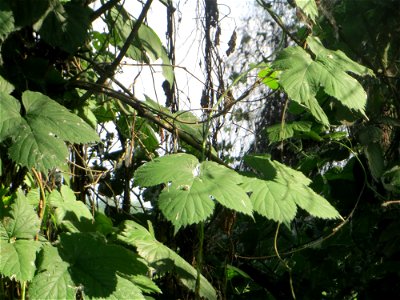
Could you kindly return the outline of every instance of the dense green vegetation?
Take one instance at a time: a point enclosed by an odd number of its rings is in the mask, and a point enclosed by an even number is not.
[[[178,19],[175,1],[160,0],[165,9],[167,40],[165,45],[146,21],[154,1],[144,1],[134,18],[119,0],[100,1],[96,4],[83,0],[2,0],[0,7],[0,298],[11,299],[386,299],[400,294],[400,233],[399,229],[400,161],[399,111],[400,17],[397,0],[332,1],[296,0],[282,6],[280,1],[256,1],[257,16],[274,28],[274,41],[256,40],[249,33],[240,41],[238,57],[250,60],[240,64],[248,69],[226,75],[223,70],[228,57],[234,55],[236,32],[231,38],[223,55],[219,42],[222,18],[216,1],[199,1],[202,13],[204,83],[196,110],[183,109],[180,85],[176,76],[173,20]],[[154,66],[163,76],[164,104],[146,95],[135,95],[135,81],[128,87],[116,80],[127,59],[139,66]],[[257,138],[247,153],[232,153],[228,135],[252,118],[257,118]],[[102,19],[104,32],[92,24]],[[273,54],[262,53],[264,41]]]

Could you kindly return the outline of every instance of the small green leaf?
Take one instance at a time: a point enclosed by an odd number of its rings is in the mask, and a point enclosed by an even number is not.
[[[199,141],[202,141],[203,137],[203,125],[199,123],[199,121],[197,117],[192,113],[187,111],[178,111],[172,115],[171,123],[172,123],[178,128],[187,133]]]
[[[236,267],[229,264],[226,267],[226,275],[228,280],[232,280],[234,277],[239,276],[240,276],[247,279],[251,279],[251,277],[246,273],[240,269]]]
[[[325,139],[329,139],[337,141],[339,141],[344,139],[349,136],[348,132],[342,131],[337,131],[339,132],[335,132],[327,134],[322,137]]]
[[[173,68],[170,64],[170,60],[166,51],[162,44],[160,39],[153,29],[152,29],[145,24],[141,24],[138,32],[138,36],[142,45],[146,51],[146,52],[152,59],[154,61],[160,58],[165,66],[162,66],[163,74],[165,78],[170,84],[172,87],[174,80],[174,73]]]
[[[33,208],[33,206],[29,205],[27,200],[24,194],[21,190],[18,190],[16,198],[14,202],[8,210],[2,221],[2,223],[8,234],[9,239],[33,239],[39,231],[40,223],[39,219]]]
[[[277,78],[278,78],[277,74],[279,73],[275,71],[274,71],[269,67],[266,68],[262,70],[258,73],[258,77],[261,78],[263,83],[273,90],[275,90],[279,88],[279,84]]]
[[[303,121],[300,121],[296,122],[290,123],[280,124],[276,124],[268,127],[267,129],[268,137],[270,141],[270,143],[279,142],[289,138],[291,138],[296,135],[294,134],[297,132],[308,132],[311,130],[312,124],[311,122]]]
[[[54,189],[49,196],[48,202],[51,206],[56,208],[55,213],[56,221],[58,225],[62,225],[66,227],[68,231],[72,232],[89,231],[95,231],[95,226],[93,223],[93,217],[88,208],[82,201],[77,201],[75,196],[72,190],[67,186],[63,185],[61,188],[61,193]]]
[[[297,6],[314,22],[315,22],[315,19],[318,15],[318,10],[315,0],[295,0]]]
[[[138,31],[138,37],[134,39],[127,52],[126,55],[135,60],[148,62],[150,61],[149,57],[154,61],[160,58],[163,64],[162,71],[165,78],[170,84],[172,87],[174,80],[174,71],[167,53],[155,31],[145,24],[142,23]],[[121,6],[118,5],[113,8],[109,17],[110,21],[110,24],[115,24],[112,29],[117,37],[112,43],[121,48],[125,41],[130,34],[135,22],[134,18]]]
[[[1,76],[0,77],[0,93],[10,94],[14,89],[14,87],[11,83],[6,80]],[[2,97],[2,94],[0,94],[0,97]],[[0,26],[1,28],[1,24]]]
[[[147,260],[151,267],[155,268],[158,272],[163,273],[170,271],[176,273],[183,285],[184,285],[191,290],[194,291],[196,286],[197,270],[193,267],[175,252],[156,240],[144,227],[132,221],[125,221],[123,231],[118,235],[118,239],[127,244],[136,247],[139,254]],[[201,275],[200,280],[200,295],[207,299],[217,299],[216,293],[214,289],[204,276]]]
[[[133,26],[133,22],[128,12],[121,5],[116,5],[112,10],[111,8],[110,13],[111,14],[107,15],[108,23],[113,25],[109,27],[110,33],[113,37],[110,41],[111,44],[120,48],[121,48],[131,32]],[[127,56],[136,61],[149,61],[145,54],[142,45],[137,40],[133,40],[135,41],[130,45],[126,54]]]
[[[160,57],[162,61],[163,66],[162,67],[162,72],[164,77],[170,84],[170,86],[172,86],[174,82],[175,78],[174,69],[169,58],[167,53],[164,47],[162,47],[162,51]]]
[[[150,152],[154,152],[159,146],[159,142],[156,135],[151,123],[147,120],[139,117],[136,117],[135,126],[135,130],[137,137],[140,141],[140,145]],[[127,128],[129,128],[128,125]]]

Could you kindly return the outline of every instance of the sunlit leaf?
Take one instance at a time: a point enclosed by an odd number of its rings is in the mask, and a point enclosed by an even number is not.
[[[200,222],[206,220],[213,212],[215,205],[211,198],[209,193],[205,190],[201,181],[197,178],[192,178],[192,181],[186,181],[186,185],[178,185],[173,183],[170,187],[165,188],[161,193],[159,197],[159,202],[158,204],[165,217],[175,225],[177,230],[181,227]]]
[[[41,246],[39,242],[32,240],[17,240],[11,243],[7,243],[6,241],[1,239],[0,242],[0,273],[11,278],[14,278],[18,281],[23,281],[32,280],[34,273],[36,269],[35,262],[36,258],[36,254],[39,250]]]
[[[242,177],[235,172],[214,162],[206,161],[200,164],[196,157],[188,154],[180,154],[170,155],[158,158],[141,166],[135,173],[136,183],[142,186],[150,186],[165,183],[166,185],[159,197],[159,206],[165,217],[175,225],[177,230],[183,226],[203,221],[212,214],[214,207],[214,200],[226,207],[248,215],[252,215],[252,204],[246,193],[238,186],[242,181]]]
[[[67,148],[64,141],[79,143],[85,143],[99,140],[98,139],[97,133],[87,124],[81,119],[53,100],[42,94],[37,92],[25,91],[22,96],[22,100],[26,113],[25,118],[18,119],[17,114],[18,105],[13,103],[12,119],[1,127],[9,128],[9,123],[13,124],[19,122],[18,132],[13,135],[14,142],[9,149],[10,157],[16,162],[24,166],[30,167],[34,167],[39,170],[46,170],[64,164],[68,153]]]
[[[298,46],[286,48],[285,50],[281,51],[273,65],[274,68],[282,71],[279,81],[286,92],[291,99],[308,108],[315,118],[324,124],[329,124],[328,118],[318,102],[316,98],[318,91],[322,88],[326,94],[334,97],[348,108],[365,114],[366,94],[360,83],[354,78],[350,76],[347,72],[352,72],[359,75],[372,75],[370,70],[352,61],[342,51],[334,51],[324,48],[318,38],[314,37],[308,37],[307,41],[311,50],[316,54],[315,61],[305,50]]]
[[[270,160],[268,157],[256,156],[246,158],[246,162],[254,169],[259,172],[261,178],[251,177],[247,177],[241,186],[245,190],[251,193],[250,198],[253,203],[254,211],[268,218],[281,223],[289,224],[294,218],[296,214],[298,206],[305,210],[312,215],[320,218],[331,219],[340,218],[339,214],[333,206],[326,200],[307,186],[312,182],[308,178],[301,173],[275,161]]]
[[[277,73],[277,72],[273,70],[269,67],[267,67],[259,72],[258,74],[259,78],[261,78],[263,83],[273,90],[275,90],[279,88],[279,84],[277,78],[278,78]]]
[[[38,217],[32,206],[28,204],[28,202],[23,192],[20,189],[17,193],[17,196],[14,202],[8,210],[2,221],[2,223],[8,234],[9,239],[33,239],[39,231],[40,222]]]
[[[154,160],[145,164],[136,170],[135,174],[136,184],[146,187],[157,185],[163,183],[167,183],[171,181],[181,184],[187,182],[192,181],[196,174],[194,172],[199,166],[199,162],[197,158],[191,155],[180,153],[178,154],[170,155],[154,159]]]
[[[46,128],[45,130],[64,140],[75,143],[85,143],[97,141],[99,140],[96,132],[86,123],[82,119],[68,111],[66,108],[43,94],[36,92],[27,91],[23,93],[22,99],[26,112],[26,118],[30,126],[36,128],[42,127]],[[52,136],[51,134],[47,136]]]

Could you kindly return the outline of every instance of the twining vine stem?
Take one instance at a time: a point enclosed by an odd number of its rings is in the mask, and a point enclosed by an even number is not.
[[[40,190],[40,198],[38,208],[38,214],[40,221],[42,221],[44,213],[45,208],[46,206],[46,202],[45,204],[46,197],[42,180],[42,177],[40,173],[34,168],[32,168],[32,172],[34,175],[39,186]]]
[[[292,296],[294,300],[296,299],[295,291],[294,291],[292,275],[292,271],[290,267],[285,260],[282,259],[279,253],[277,245],[278,236],[280,227],[280,223],[278,223],[274,238],[274,250],[277,257],[285,267],[288,271],[289,275],[289,280],[291,292]]]

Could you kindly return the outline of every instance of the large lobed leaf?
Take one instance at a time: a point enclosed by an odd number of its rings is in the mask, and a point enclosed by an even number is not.
[[[29,205],[22,191],[19,191],[14,203],[7,209],[1,212],[2,219],[0,223],[0,273],[11,278],[14,278],[18,281],[26,281],[32,279],[35,271],[35,264],[36,254],[39,250],[41,245],[39,242],[33,240],[39,230],[40,222],[32,206]]]
[[[257,171],[260,178],[248,177],[242,185],[242,188],[251,193],[250,199],[253,201],[254,211],[268,218],[281,223],[289,224],[294,218],[296,214],[298,206],[314,216],[326,219],[333,219],[341,217],[336,209],[325,199],[316,193],[307,186],[312,182],[308,178],[301,173],[275,161],[271,161],[268,157],[258,156],[250,156],[245,159],[247,164]]]
[[[72,280],[68,269],[70,265],[62,259],[59,255],[57,248],[50,245],[49,243],[43,246],[41,251],[38,256],[38,270],[30,285],[28,292],[30,299],[50,299],[76,299],[75,296],[78,288]]]
[[[165,217],[173,223],[178,231],[180,227],[203,221],[212,214],[215,205],[214,200],[226,207],[248,215],[252,215],[252,204],[246,193],[238,186],[242,181],[242,177],[234,171],[229,169],[214,162],[206,161],[200,163],[195,156],[187,154],[181,153],[158,158],[145,164],[137,169],[135,173],[135,179],[137,184],[143,186],[151,186],[163,183],[166,185],[159,197],[159,206]]]
[[[367,95],[359,82],[354,78],[350,76],[347,72],[351,72],[361,76],[368,75],[372,75],[372,71],[367,68],[360,65],[353,61],[340,51],[334,51],[326,49],[318,38],[310,36],[306,39],[310,49],[316,56],[314,60],[305,50],[298,46],[286,48],[285,50],[281,51],[273,65],[274,68],[282,71],[279,82],[291,99],[308,108],[314,117],[322,123],[328,125],[329,121],[325,113],[322,109],[316,98],[318,91],[322,88],[325,93],[335,98],[348,108],[364,114]]]
[[[183,285],[184,285],[191,290],[194,291],[196,286],[197,270],[175,252],[156,240],[144,227],[132,221],[125,221],[123,231],[118,235],[118,239],[137,248],[138,253],[148,261],[151,267],[155,268],[159,273],[172,272],[176,273]],[[200,280],[200,295],[207,299],[217,299],[216,292],[212,286],[202,274]]]
[[[1,99],[0,106],[0,141],[8,137],[13,138],[13,143],[9,149],[9,155],[16,162],[29,168],[34,167],[39,170],[44,171],[63,164],[68,154],[68,151],[64,141],[76,143],[85,143],[99,140],[98,139],[97,133],[79,117],[71,113],[64,107],[48,97],[38,92],[25,91],[22,96],[22,100],[26,113],[23,118],[20,114],[20,105],[18,101],[10,95],[0,94]]]
[[[81,233],[62,234],[56,248],[47,244],[40,253],[38,271],[32,282],[29,292],[30,299],[75,299],[76,292],[79,288],[88,299],[144,299],[140,286],[135,283],[136,277],[131,278],[130,276],[142,276],[146,274],[148,268],[135,253],[117,245],[108,244],[99,236]]]
[[[56,136],[66,141],[74,143],[84,143],[97,141],[99,139],[96,132],[80,118],[74,114],[69,112],[66,108],[43,94],[36,92],[27,91],[23,93],[22,101],[26,111],[26,118],[30,126],[36,129],[42,127],[46,128],[45,131],[48,132],[47,136]]]

